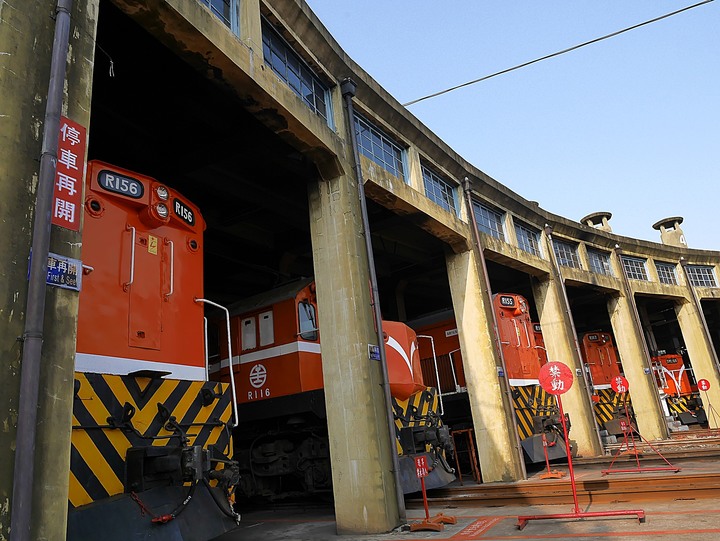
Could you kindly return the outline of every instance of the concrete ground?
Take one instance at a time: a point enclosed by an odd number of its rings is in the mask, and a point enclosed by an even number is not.
[[[238,528],[213,541],[358,541],[362,540],[375,541],[456,540],[562,540],[587,541],[606,538],[627,541],[713,541],[720,539],[720,480],[715,494],[704,492],[704,497],[695,499],[692,490],[682,490],[689,474],[718,473],[720,469],[720,458],[714,456],[702,458],[673,459],[673,465],[682,465],[682,473],[677,473],[677,495],[670,501],[652,501],[578,504],[580,512],[619,511],[644,511],[645,521],[641,524],[634,514],[611,517],[530,520],[523,530],[518,530],[518,516],[564,514],[575,512],[574,504],[550,505],[518,505],[490,506],[479,503],[473,506],[430,506],[430,517],[440,513],[457,517],[457,523],[445,525],[443,532],[412,532],[405,526],[392,532],[378,535],[337,535],[332,507],[288,507],[254,511],[243,514],[242,521]],[[589,479],[602,477],[601,470],[609,468],[610,456],[602,460],[593,460],[576,466],[576,478],[579,485]],[[408,524],[424,519],[424,510],[415,502],[407,512]],[[657,456],[645,456],[641,461],[643,466],[658,466]],[[658,473],[627,473],[620,476],[629,476],[642,482],[644,476],[660,475]],[[617,467],[634,467],[634,459],[629,461]],[[529,480],[535,479],[542,471],[529,473]],[[558,469],[567,471],[567,466],[559,465]],[[466,480],[465,485],[475,484]]]
[[[629,541],[715,541],[720,538],[720,486],[717,499],[691,500],[678,500],[671,503],[644,503],[639,505],[615,504],[592,505],[581,507],[581,512],[604,511],[644,510],[647,519],[641,524],[634,516],[605,518],[532,520],[522,531],[517,529],[518,515],[545,515],[574,512],[573,505],[517,507],[430,508],[431,517],[440,512],[457,517],[457,524],[445,526],[443,532],[411,532],[404,529],[381,535],[337,535],[332,509],[289,509],[267,512],[257,512],[244,515],[241,525],[237,529],[218,538],[214,541],[272,541],[281,540],[304,541],[375,541],[450,540],[563,540],[586,541],[607,538]],[[423,519],[424,510],[408,510],[408,522]]]

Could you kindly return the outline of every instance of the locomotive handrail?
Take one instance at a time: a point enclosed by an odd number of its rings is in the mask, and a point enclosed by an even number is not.
[[[130,274],[130,278],[129,282],[123,284],[123,288],[126,292],[130,285],[132,285],[134,281],[134,274],[135,252],[136,228],[126,224],[126,231],[132,231],[131,246],[131,251]]]
[[[174,294],[174,244],[172,240],[165,239],[165,243],[170,245],[170,291],[167,293],[165,295],[166,300]]]
[[[234,421],[230,428],[238,427],[239,422],[237,408],[237,399],[233,366],[233,361],[231,341],[231,336],[230,315],[229,311],[226,307],[204,298],[195,298],[194,301],[200,303],[200,302],[209,304],[224,311],[226,318],[226,323],[227,341],[229,361],[229,371],[231,390],[232,394],[233,412]],[[208,357],[206,353],[205,367],[207,375],[208,372]]]
[[[459,352],[460,348],[452,351],[448,354],[450,361],[451,374],[452,373],[455,390],[456,393],[461,392],[460,387],[458,383],[457,377],[454,365],[453,354]]]
[[[530,341],[529,334],[526,321],[523,321],[523,327],[525,331],[526,336],[528,345],[529,346],[531,342]]]
[[[512,319],[513,324],[515,328],[515,336],[517,340],[517,346],[515,346],[519,348],[521,347],[521,343],[519,334],[519,330],[517,322],[515,319]]]
[[[433,362],[435,373],[437,385],[438,394],[440,409],[440,416],[444,415],[444,407],[442,397],[442,390],[439,375],[438,367],[437,362],[437,358],[434,346],[434,341],[433,337],[426,335],[417,335],[417,338],[429,338],[431,342],[431,347],[433,355]]]

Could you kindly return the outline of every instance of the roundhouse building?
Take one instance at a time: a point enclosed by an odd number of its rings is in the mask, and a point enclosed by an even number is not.
[[[548,359],[564,361],[576,373],[576,382],[562,399],[572,422],[571,437],[580,456],[602,455],[603,443],[593,413],[590,385],[579,345],[584,332],[611,332],[628,382],[638,429],[648,441],[669,438],[667,418],[675,413],[659,396],[652,358],[679,351],[694,380],[708,380],[707,401],[720,405],[720,286],[720,252],[688,248],[677,216],[658,221],[659,243],[620,236],[612,231],[609,212],[599,212],[581,219],[557,216],[518,195],[454,152],[348,57],[303,0],[38,0],[25,5],[9,0],[0,3],[0,94],[0,182],[2,359],[0,366],[0,408],[5,428],[0,433],[0,501],[12,504],[15,427],[21,402],[20,379],[28,297],[27,263],[31,245],[51,71],[53,39],[68,40],[64,83],[59,85],[61,114],[86,130],[84,162],[72,164],[81,172],[87,160],[101,160],[161,180],[193,201],[205,215],[205,297],[228,305],[298,277],[316,278],[335,507],[339,531],[353,533],[383,532],[395,527],[403,511],[397,501],[380,365],[368,358],[368,346],[376,343],[371,302],[378,299],[385,319],[412,322],[450,311],[455,320],[466,380],[465,392],[484,482],[521,480],[525,472],[492,311],[492,294],[523,294],[541,328]],[[35,453],[35,490],[32,525],[47,538],[60,539],[65,533],[73,392],[72,377],[77,319],[77,290],[47,286],[45,300]],[[76,229],[52,225],[49,252],[83,261],[81,219]],[[55,38],[55,5],[70,5],[69,34]],[[379,299],[371,298],[366,234],[372,241]],[[11,515],[1,513],[0,538],[7,537]],[[355,134],[359,164],[355,160],[351,133]],[[715,416],[707,415],[710,428],[718,428]],[[365,204],[370,230],[362,225]]]

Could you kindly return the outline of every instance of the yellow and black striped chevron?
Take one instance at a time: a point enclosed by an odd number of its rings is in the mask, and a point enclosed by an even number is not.
[[[676,397],[668,398],[667,401],[668,408],[671,414],[676,415],[682,413],[686,413],[692,411],[693,408],[691,408],[689,403],[692,399],[693,402],[695,397],[690,396],[686,397]]]
[[[125,462],[127,450],[131,447],[180,445],[178,437],[172,438],[174,432],[166,429],[167,413],[174,418],[188,438],[187,445],[201,445],[205,450],[213,445],[216,451],[229,457],[231,453],[231,435],[227,427],[232,411],[232,400],[227,384],[142,377],[75,373],[69,502],[74,508],[124,492]]]
[[[627,396],[627,404],[624,403],[624,394],[615,393],[612,389],[595,389],[594,393],[598,397],[598,401],[593,403],[593,408],[596,421],[601,426],[605,423],[611,420],[625,415],[625,407],[627,406],[629,412],[632,412],[630,396]]]
[[[402,456],[403,452],[400,442],[400,430],[405,427],[424,426],[429,426],[429,416],[435,416],[438,420],[440,416],[439,407],[439,400],[436,388],[427,387],[426,389],[413,395],[408,399],[403,401],[399,401],[395,398],[392,399],[392,403],[395,422],[397,453]]]
[[[513,399],[513,404],[520,438],[525,439],[533,435],[533,416],[539,416],[550,415],[557,412],[556,403],[554,397],[545,391],[538,385],[523,386],[511,387],[511,392]]]

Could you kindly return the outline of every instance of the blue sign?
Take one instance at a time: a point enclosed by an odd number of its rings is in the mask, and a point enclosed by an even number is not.
[[[48,270],[46,279],[46,283],[49,285],[77,291],[81,290],[82,266],[82,261],[52,253],[48,253]]]
[[[381,359],[380,348],[378,347],[380,346],[368,344],[368,349],[369,359],[371,360],[380,361]]]

